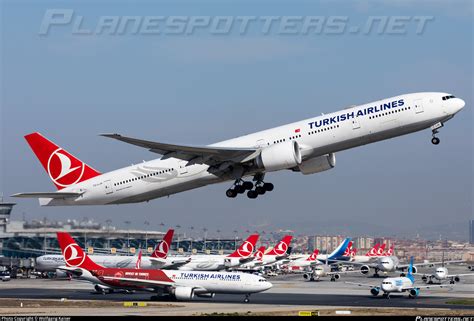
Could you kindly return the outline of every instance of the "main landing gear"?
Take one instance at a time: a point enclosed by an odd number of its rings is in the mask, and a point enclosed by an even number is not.
[[[244,303],[249,303],[250,299],[249,301],[250,294],[246,294],[244,299]]]
[[[263,180],[263,174],[257,174],[254,178],[255,184],[249,181],[244,181],[241,179],[237,179],[232,187],[226,191],[226,196],[230,198],[235,198],[238,194],[242,194],[248,191],[247,194],[248,198],[253,199],[257,198],[259,194],[262,195],[273,190],[275,186],[271,183],[265,183]]]
[[[445,125],[442,124],[444,123],[439,122],[432,126],[431,125],[432,133],[432,138],[431,140],[432,144],[437,145],[440,143],[440,139],[435,135],[439,132],[438,130]]]

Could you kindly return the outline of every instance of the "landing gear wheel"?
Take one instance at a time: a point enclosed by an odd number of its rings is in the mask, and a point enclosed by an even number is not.
[[[406,276],[405,273],[401,273],[400,276],[401,277],[405,277]]]
[[[263,187],[265,190],[270,192],[271,191],[274,189],[274,185],[271,183],[265,183],[264,182]]]
[[[250,299],[249,301],[249,296],[251,295],[246,295],[244,299],[244,303],[249,303]]]
[[[247,192],[247,194],[248,198],[253,199],[257,198],[258,194],[255,190],[251,190]]]
[[[226,192],[226,196],[230,198],[235,198],[237,196],[237,192],[233,189],[228,189]]]
[[[335,282],[337,280],[335,278],[331,278],[330,280],[331,282]]]
[[[433,137],[431,140],[432,144],[437,145],[440,143],[440,139],[437,137]]]
[[[255,192],[260,195],[262,195],[266,193],[266,191],[263,186],[258,186],[255,188]]]
[[[234,188],[237,193],[239,194],[243,194],[246,190],[244,186],[242,185],[236,185]]]
[[[451,284],[455,284],[455,281],[451,280],[450,283]]]
[[[254,186],[252,182],[246,181],[244,182],[243,182],[242,186],[247,190],[251,190],[253,187]]]

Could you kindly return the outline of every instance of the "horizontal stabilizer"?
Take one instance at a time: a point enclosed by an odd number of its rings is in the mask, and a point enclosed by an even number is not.
[[[82,195],[84,193],[68,192],[32,192],[30,193],[19,193],[11,195],[11,197],[26,198],[46,198],[59,199],[76,198]]]

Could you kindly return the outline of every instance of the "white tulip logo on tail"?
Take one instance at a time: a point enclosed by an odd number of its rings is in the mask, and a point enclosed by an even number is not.
[[[74,267],[80,267],[84,261],[85,259],[85,255],[79,245],[75,244],[70,244],[64,249],[63,253],[64,259],[66,263],[67,266]]]
[[[288,245],[286,243],[282,242],[280,242],[275,248],[274,250],[276,254],[276,255],[280,256],[285,254],[286,253],[288,249]]]
[[[249,257],[253,252],[254,248],[253,244],[248,241],[245,241],[242,245],[237,251],[238,255],[242,257]]]
[[[58,186],[65,187],[78,183],[81,179],[84,173],[84,163],[74,159],[71,159],[62,148],[59,148],[53,152],[48,159],[47,168],[48,173],[52,181]]]
[[[169,246],[167,242],[164,240],[163,239],[155,250],[155,255],[160,258],[166,258],[169,250]]]

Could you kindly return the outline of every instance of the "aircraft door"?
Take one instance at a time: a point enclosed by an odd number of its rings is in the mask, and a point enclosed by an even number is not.
[[[183,174],[184,174],[188,173],[188,169],[186,165],[187,165],[188,162],[186,161],[179,161],[178,166],[178,170],[180,175]]]
[[[108,195],[113,193],[113,190],[111,180],[106,180],[108,181],[104,181],[104,186],[105,194]]]
[[[424,111],[423,104],[423,100],[421,99],[417,99],[415,100],[414,101],[414,107],[415,113],[422,113]]]
[[[360,127],[360,124],[357,118],[353,118],[352,121],[352,126],[354,130],[357,129],[361,128]]]

